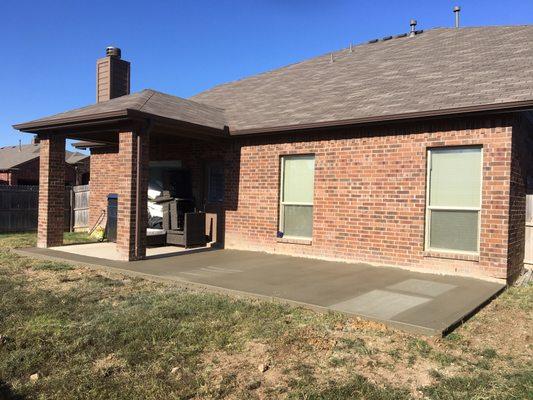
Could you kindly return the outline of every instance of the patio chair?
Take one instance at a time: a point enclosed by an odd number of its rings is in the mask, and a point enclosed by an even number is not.
[[[163,207],[162,229],[166,232],[166,243],[174,245],[183,246],[187,248],[191,247],[204,246],[206,245],[205,225],[206,221],[205,213],[201,212],[195,212],[194,207],[194,203],[192,199],[185,199],[173,198],[169,196],[168,192],[164,192],[163,195],[155,199],[156,203],[161,203]]]

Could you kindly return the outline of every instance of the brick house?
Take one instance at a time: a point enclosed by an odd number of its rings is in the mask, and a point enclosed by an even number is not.
[[[366,262],[370,264],[514,280],[523,267],[525,239],[526,182],[531,168],[531,136],[533,132],[533,26],[446,29],[442,28],[373,41],[217,87],[186,99],[150,90],[129,94],[129,63],[121,59],[119,49],[109,47],[107,56],[97,62],[97,104],[14,126],[19,130],[37,134],[41,141],[41,183],[38,246],[45,247],[61,244],[61,192],[56,190],[62,181],[65,137],[81,140],[91,149],[91,189],[90,218],[93,223],[104,207],[108,193],[118,193],[118,224],[117,247],[126,261],[145,257],[147,216],[146,206],[149,163],[172,160],[191,173],[192,191],[198,208],[218,215],[218,240],[225,248],[246,249],[309,257]]]
[[[0,147],[0,185],[39,185],[39,163],[40,145],[36,142],[29,144],[14,146],[8,146]],[[90,157],[79,152],[75,152],[65,151],[65,185],[76,185],[87,184],[89,180]]]

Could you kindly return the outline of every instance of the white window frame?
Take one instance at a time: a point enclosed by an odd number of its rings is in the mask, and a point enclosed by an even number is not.
[[[284,230],[284,211],[285,205],[292,206],[307,206],[314,207],[314,181],[313,184],[313,202],[284,202],[284,169],[285,159],[292,158],[313,157],[313,163],[314,161],[313,170],[313,177],[315,172],[316,160],[315,154],[308,154],[296,154],[282,155],[280,158],[280,174],[279,207],[279,222],[278,231],[283,232],[283,238],[293,239],[310,240],[312,239],[314,226],[313,222],[314,218],[314,208],[312,214],[312,229],[311,236],[301,236],[285,235]]]
[[[483,177],[483,163],[484,155],[483,146],[479,145],[470,145],[466,146],[458,146],[442,147],[428,148],[427,151],[426,195],[425,236],[425,250],[431,252],[471,255],[479,255],[480,249],[481,220]],[[432,206],[430,204],[430,195],[431,181],[430,176],[431,174],[432,150],[444,150],[465,149],[467,148],[475,148],[480,150],[480,168],[481,174],[479,192],[480,196],[479,207],[460,207]],[[433,248],[430,246],[431,240],[430,236],[431,228],[431,210],[456,211],[477,211],[478,215],[478,228],[477,247],[476,251],[468,251],[443,248]]]

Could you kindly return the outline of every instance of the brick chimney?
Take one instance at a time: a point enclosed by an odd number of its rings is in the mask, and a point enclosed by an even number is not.
[[[101,102],[125,95],[130,94],[130,62],[121,59],[121,50],[116,47],[106,47],[106,57],[98,59],[96,65],[96,101]]]

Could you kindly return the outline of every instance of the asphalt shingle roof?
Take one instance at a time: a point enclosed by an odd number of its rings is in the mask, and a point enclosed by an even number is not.
[[[352,52],[347,49],[333,53],[333,63],[329,54],[248,78],[216,87],[192,97],[195,101],[223,108],[232,131],[373,117],[528,100],[533,99],[533,25],[528,26],[461,28],[440,28],[426,31],[414,37],[405,37],[354,46]]]
[[[218,129],[223,129],[226,124],[225,118],[221,109],[211,106],[198,103],[194,101],[166,94],[150,89],[146,89],[139,92],[119,97],[106,101],[39,119],[24,124],[36,124],[51,123],[67,118],[71,119],[76,118],[81,120],[85,117],[89,117],[100,116],[128,110],[132,110],[179,121],[182,121]]]
[[[279,127],[328,124],[362,120],[366,118],[382,119],[427,112],[448,113],[452,110],[483,106],[489,106],[494,109],[510,103],[533,102],[533,25],[517,26],[430,29],[413,37],[400,37],[359,45],[332,53],[318,57],[237,81],[218,86],[187,99],[147,90],[16,126],[20,130],[32,124],[44,124],[64,118],[82,118],[129,109],[218,129],[228,126],[231,134],[246,133],[263,130],[275,130]]]

